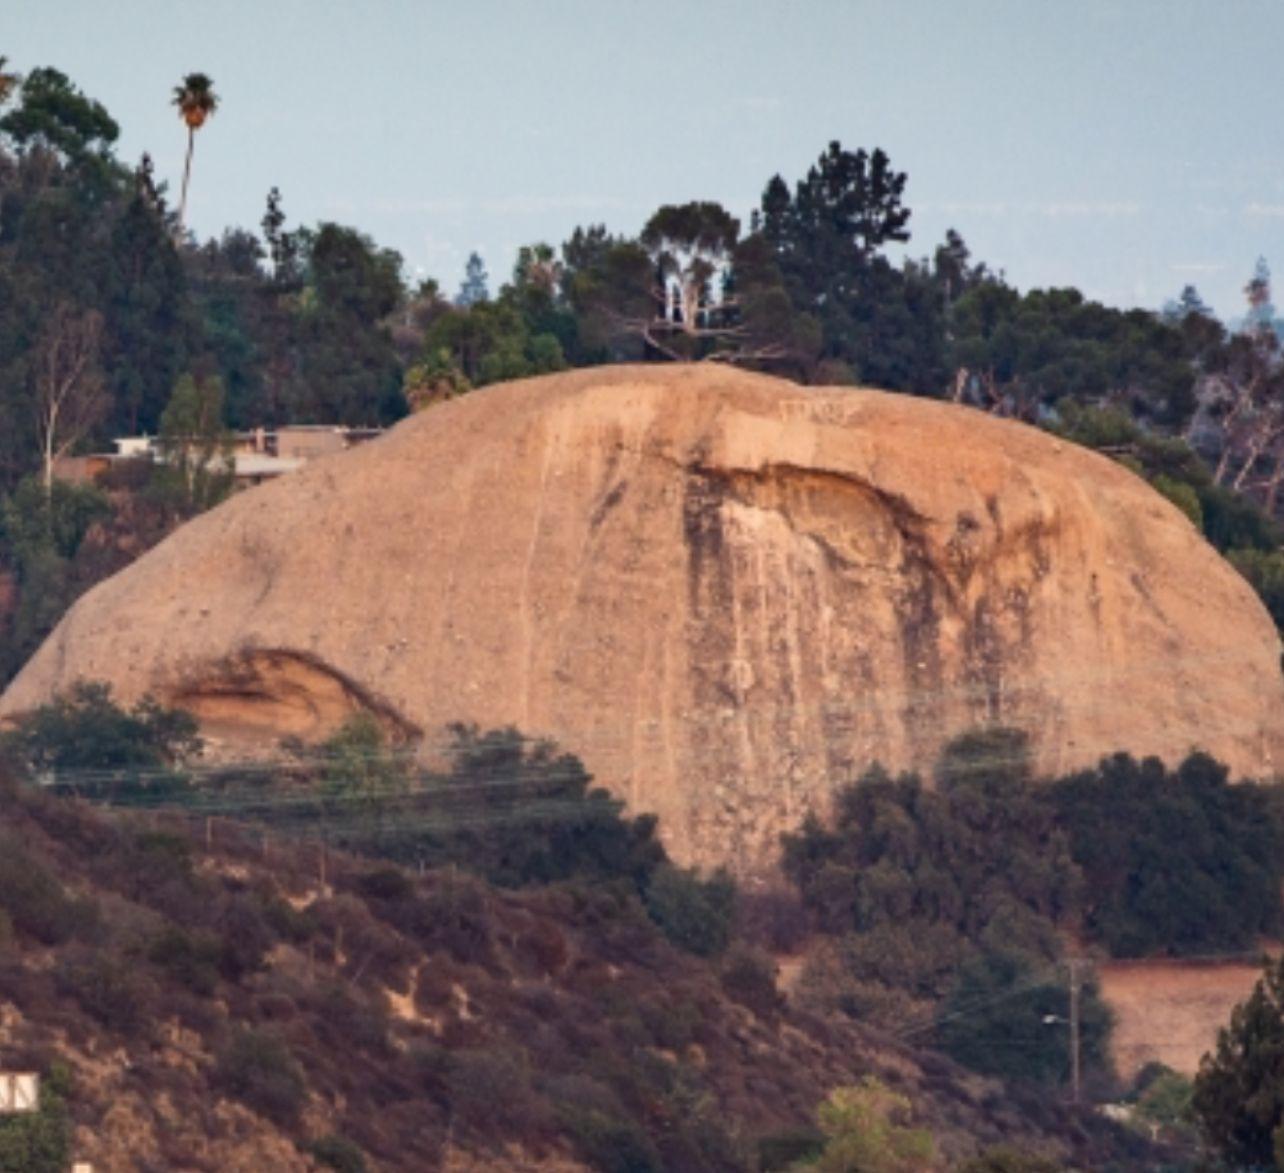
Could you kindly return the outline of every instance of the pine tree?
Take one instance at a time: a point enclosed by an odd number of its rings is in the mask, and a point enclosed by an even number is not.
[[[1225,1160],[1238,1167],[1271,1168],[1274,1160],[1275,1138],[1284,1126],[1284,1080],[1280,1060],[1284,1052],[1284,961],[1268,963],[1251,996],[1234,1009],[1229,1026],[1220,1032],[1215,1053],[1205,1056],[1194,1085],[1193,1110],[1207,1139]]]
[[[463,309],[489,300],[488,275],[480,255],[475,251],[470,254],[466,266],[464,279],[456,299],[456,304]]]

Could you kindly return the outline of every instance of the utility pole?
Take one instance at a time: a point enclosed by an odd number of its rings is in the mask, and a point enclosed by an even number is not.
[[[1069,1023],[1071,1063],[1072,1103],[1079,1105],[1081,1097],[1080,1019],[1080,980],[1078,959],[1072,958],[1068,961],[1069,971],[1069,992],[1070,998]]]

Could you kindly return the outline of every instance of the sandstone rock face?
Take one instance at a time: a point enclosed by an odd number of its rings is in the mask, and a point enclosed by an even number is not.
[[[78,678],[109,680],[126,700],[148,691],[196,711],[212,735],[241,746],[290,734],[320,738],[356,708],[373,709],[392,729],[433,736],[450,720],[507,725],[558,739],[636,810],[656,812],[668,847],[683,861],[758,870],[774,858],[777,836],[875,758],[891,768],[929,769],[946,737],[987,722],[1021,725],[1031,733],[1040,769],[1060,772],[1118,749],[1175,759],[1199,745],[1251,775],[1273,772],[1280,761],[1284,684],[1276,630],[1250,589],[1177,510],[1119,465],[1030,428],[950,405],[864,390],[808,388],[721,368],[660,366],[597,369],[496,386],[429,409],[377,441],[240,496],[193,522],[79,602],[0,700],[0,714],[27,710]]]

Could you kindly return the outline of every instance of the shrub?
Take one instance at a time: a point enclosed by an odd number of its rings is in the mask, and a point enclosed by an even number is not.
[[[235,893],[223,900],[216,910],[213,927],[222,943],[219,965],[222,974],[233,982],[260,968],[267,953],[274,943],[274,936],[258,900],[247,893]]]
[[[303,1074],[287,1045],[273,1034],[243,1028],[236,1030],[216,1058],[215,1082],[227,1093],[279,1125],[288,1126],[295,1122],[306,1097]]]
[[[646,891],[645,902],[648,913],[667,938],[675,945],[698,956],[711,957],[723,952],[731,940],[736,899],[736,888],[729,875],[720,869],[709,880],[702,880],[695,872],[666,865],[656,870]]]
[[[170,833],[146,831],[133,836],[119,855],[109,861],[110,872],[103,880],[132,898],[174,919],[187,923],[203,918],[208,909],[208,895],[195,875],[188,841]]]
[[[0,841],[0,907],[7,913],[14,928],[46,945],[60,945],[76,935],[85,935],[96,925],[98,917],[96,904],[67,897],[61,884],[26,852],[11,835]]]
[[[124,1036],[138,1035],[146,1025],[150,987],[132,964],[114,955],[101,953],[86,960],[67,959],[60,964],[55,975],[59,992],[74,998],[85,1011],[108,1028]]]
[[[418,935],[423,943],[443,946],[460,962],[487,966],[493,963],[495,950],[488,906],[484,887],[471,878],[450,873],[442,875],[422,904],[425,916]]]
[[[1227,553],[1228,560],[1253,587],[1267,607],[1277,626],[1284,629],[1284,552],[1277,549],[1269,551],[1254,549],[1235,549]]]
[[[1153,1126],[1157,1130],[1179,1131],[1190,1126],[1192,1122],[1193,1082],[1175,1071],[1159,1065],[1161,1070],[1152,1073],[1137,1097],[1135,1112],[1135,1118],[1141,1123]]]
[[[733,946],[726,956],[721,969],[721,985],[726,994],[761,1017],[772,1017],[784,1007],[784,999],[777,987],[775,962],[766,953],[746,946]]]
[[[502,1110],[502,1131],[509,1135],[523,1135],[539,1123],[543,1105],[532,1089],[529,1065],[524,1052],[497,1048],[461,1050],[453,1055],[446,1081],[452,1112],[461,1124],[494,1137],[501,1129],[498,1112]]]
[[[317,930],[316,916],[312,907],[297,909],[286,900],[273,895],[259,897],[259,908],[270,934],[296,944],[303,944],[313,938]]]
[[[189,933],[171,924],[152,940],[147,953],[148,959],[170,977],[197,995],[209,997],[215,990],[224,953],[223,943],[213,934],[200,931]]]
[[[67,691],[22,719],[15,732],[6,737],[10,751],[34,771],[67,771],[153,769],[174,766],[200,753],[201,746],[194,717],[180,710],[164,708],[148,697],[127,712],[114,703],[108,683],[79,681]]]
[[[1062,1166],[1053,1160],[1006,1146],[989,1149],[959,1166],[958,1173],[1061,1173]]]
[[[307,1146],[307,1150],[319,1163],[340,1173],[365,1173],[367,1167],[362,1150],[351,1141],[337,1135],[332,1134],[320,1138]]]
[[[387,746],[381,726],[373,714],[363,711],[349,718],[320,748],[324,765],[322,772],[322,787],[331,809],[355,808],[364,809],[366,814],[377,814],[379,801],[405,791],[409,779],[407,755]]]
[[[665,1166],[652,1140],[637,1123],[625,1117],[612,1115],[596,1107],[582,1108],[566,1105],[559,1114],[578,1151],[591,1166],[602,1173],[661,1173]]]
[[[817,1109],[817,1122],[826,1139],[823,1150],[810,1167],[821,1173],[848,1173],[853,1169],[864,1173],[908,1173],[928,1166],[933,1152],[931,1134],[906,1126],[911,1104],[905,1097],[892,1092],[874,1077],[866,1077],[859,1086],[836,1088]]]
[[[0,1169],[17,1173],[61,1173],[70,1167],[73,1125],[66,1101],[71,1089],[70,1073],[64,1065],[57,1063],[50,1067],[41,1083],[39,1108],[34,1114],[0,1116]]]
[[[760,893],[740,892],[739,913],[740,936],[761,946],[773,954],[792,953],[801,947],[809,932],[805,909],[796,892],[785,890],[768,890]]]
[[[965,965],[949,998],[941,1006],[936,1029],[937,1043],[953,1059],[980,1073],[1036,1083],[1061,1084],[1068,1076],[1070,1068],[1070,1041],[1068,1029],[1069,993],[1066,978],[1055,969],[1013,953],[988,953]],[[1083,1071],[1109,1071],[1108,1039],[1112,1016],[1091,979],[1082,984],[1080,1003],[1080,1033]]]
[[[1159,474],[1150,482],[1153,488],[1181,510],[1198,530],[1203,531],[1203,512],[1198,492],[1191,484],[1174,479],[1165,474]]]
[[[623,804],[598,787],[577,757],[557,752],[552,742],[532,741],[512,727],[483,732],[471,725],[451,725],[448,768],[415,791],[412,809],[422,818],[385,820],[388,797],[397,797],[397,813],[406,811],[409,764],[403,752],[388,745],[377,725],[369,718],[345,728],[326,748],[330,756],[324,779],[332,803],[356,804],[365,814],[343,834],[349,847],[403,863],[438,868],[453,865],[482,876],[499,887],[522,887],[582,878],[593,880],[627,879],[638,893],[665,856],[655,834],[654,817],[624,818]]]
[[[682,996],[682,991],[672,990],[669,997],[644,997],[635,1001],[631,998],[627,1000],[630,1008],[634,1008],[652,1044],[674,1051],[680,1051],[697,1041],[705,1031],[705,1017],[699,1003],[690,997]]]
[[[357,877],[354,886],[358,894],[366,898],[393,902],[405,900],[414,896],[415,886],[412,880],[400,868],[384,867],[362,873]]]
[[[825,1142],[824,1134],[813,1128],[799,1128],[776,1133],[760,1138],[757,1145],[758,1167],[761,1173],[779,1173],[811,1165],[822,1152]]]
[[[376,1005],[368,998],[354,996],[353,991],[345,984],[334,982],[312,988],[307,999],[308,1007],[316,1017],[315,1033],[345,1054],[366,1053],[384,1058],[389,1052],[387,1016],[382,1007]]]

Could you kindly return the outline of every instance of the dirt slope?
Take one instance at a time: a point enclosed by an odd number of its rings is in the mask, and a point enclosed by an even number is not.
[[[1262,965],[1250,962],[1204,962],[1158,960],[1104,962],[1097,967],[1102,994],[1117,1018],[1110,1046],[1117,1072],[1124,1080],[1132,1077],[1149,1062],[1161,1062],[1186,1075],[1194,1075],[1204,1054],[1215,1049],[1218,1032],[1229,1024],[1234,1007],[1248,998],[1262,974]]]
[[[197,711],[212,733],[238,743],[323,735],[355,707],[371,707],[404,732],[432,731],[455,719],[555,736],[637,809],[657,812],[668,846],[680,859],[752,870],[771,857],[777,837],[845,776],[877,758],[893,768],[930,766],[944,738],[987,720],[1028,727],[1044,770],[1064,770],[1118,749],[1175,759],[1198,743],[1245,773],[1272,771],[1279,761],[1284,691],[1277,635],[1259,600],[1178,511],[1119,465],[1032,429],[951,405],[858,389],[813,389],[706,365],[593,369],[493,387],[425,411],[378,441],[241,496],[195,521],[80,601],[0,700],[0,715],[29,709],[78,677],[108,679],[126,699],[150,690]]]

